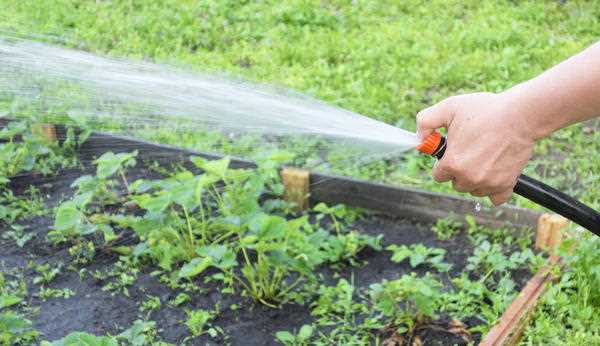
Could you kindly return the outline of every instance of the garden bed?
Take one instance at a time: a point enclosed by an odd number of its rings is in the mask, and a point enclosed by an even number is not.
[[[334,335],[346,327],[314,322],[325,317],[353,315],[342,324],[356,323],[361,331],[369,335],[372,343],[385,342],[389,345],[416,344],[421,340],[428,345],[465,344],[471,341],[493,345],[514,342],[518,336],[515,329],[525,321],[550,277],[545,268],[534,278],[527,261],[515,260],[509,269],[487,272],[495,283],[487,288],[500,290],[501,276],[507,276],[514,286],[507,293],[506,302],[486,302],[494,309],[511,301],[510,294],[527,287],[488,336],[483,338],[479,327],[496,322],[481,318],[494,313],[465,313],[458,319],[455,312],[437,311],[434,318],[415,320],[416,328],[408,335],[398,330],[392,318],[378,320],[378,327],[370,328],[366,320],[373,314],[351,309],[322,312],[345,302],[340,294],[333,294],[323,288],[352,289],[350,299],[370,308],[363,296],[373,294],[384,283],[411,277],[424,278],[429,272],[439,285],[439,292],[457,291],[473,295],[453,280],[464,275],[470,285],[484,279],[475,269],[465,273],[465,268],[478,265],[473,253],[479,253],[480,260],[498,244],[505,243],[504,253],[508,256],[514,251],[526,252],[536,242],[535,227],[545,228],[548,220],[531,211],[510,207],[475,211],[475,203],[469,200],[416,190],[399,188],[322,174],[295,174],[285,179],[288,199],[295,199],[296,205],[343,204],[366,209],[357,213],[344,207],[344,213],[358,217],[338,216],[348,221],[343,227],[374,240],[381,236],[378,246],[362,245],[355,255],[332,263],[321,263],[314,268],[319,285],[314,287],[314,296],[306,295],[277,304],[269,301],[262,303],[253,298],[224,290],[224,282],[206,279],[220,272],[212,267],[175,288],[167,282],[168,272],[147,261],[133,264],[130,251],[139,241],[139,235],[126,227],[114,226],[117,237],[106,245],[97,236],[55,243],[48,240],[48,233],[56,229],[55,213],[21,219],[17,224],[34,235],[21,248],[13,237],[0,241],[2,271],[6,277],[23,281],[29,288],[17,308],[32,320],[34,329],[47,341],[58,340],[75,331],[104,335],[117,335],[139,321],[152,322],[154,327],[146,326],[145,340],[156,338],[172,343],[254,345],[280,344],[277,339],[295,338],[291,343],[302,344],[319,333]],[[198,175],[202,171],[188,158],[198,156],[211,160],[219,157],[101,133],[93,133],[78,149],[79,167],[65,168],[47,177],[33,172],[12,177],[9,186],[15,196],[25,196],[35,187],[46,208],[54,208],[71,199],[77,190],[71,186],[80,176],[96,174],[96,160],[108,151],[116,153],[137,151],[136,165],[125,170],[122,178],[130,184],[139,179],[163,179],[179,165]],[[336,221],[322,206],[308,211],[290,211],[288,220],[305,213],[314,225],[333,232]],[[109,203],[101,206],[92,214],[143,215],[144,208],[134,204]],[[192,338],[189,311],[211,311],[203,331]],[[420,245],[425,249],[438,251],[412,263],[411,253],[401,260],[392,258],[407,251],[418,252],[413,246]],[[228,165],[232,168],[255,168],[255,163],[233,159]],[[83,243],[95,246],[93,258],[86,261]],[[545,240],[537,242],[538,247],[549,245],[548,234],[556,234],[559,226],[555,230],[545,231]],[[4,235],[14,230],[0,221],[0,229]],[[447,306],[454,306],[458,296],[447,296]],[[303,340],[302,326],[310,326],[310,335]],[[124,186],[114,187],[120,196],[128,194]],[[444,230],[453,233],[449,239],[439,236]],[[322,297],[329,295],[337,299],[328,301]],[[54,275],[48,274],[54,268],[60,268]],[[237,260],[242,263],[244,259],[238,252]],[[302,203],[306,192],[311,198]],[[58,128],[57,133],[66,133],[65,129]],[[431,231],[434,224],[438,232]]]

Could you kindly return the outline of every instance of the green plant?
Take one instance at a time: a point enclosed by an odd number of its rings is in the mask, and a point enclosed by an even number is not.
[[[4,223],[12,228],[12,232],[3,233],[3,238],[11,238],[15,240],[19,246],[23,246],[33,235],[24,231],[26,230],[15,223],[18,221],[31,218],[37,216],[43,216],[48,213],[41,195],[38,189],[31,185],[27,190],[25,196],[15,196],[11,190],[0,187],[0,224]]]
[[[384,322],[377,316],[370,316],[371,309],[366,302],[357,300],[359,293],[357,288],[353,283],[341,278],[335,286],[327,286],[321,285],[317,291],[318,299],[311,306],[311,315],[316,317],[314,324],[315,327],[326,328],[331,331],[327,333],[320,332],[315,341],[316,344],[326,345],[335,344],[369,344],[374,338],[373,331],[384,327]]]
[[[457,221],[455,216],[451,215],[445,218],[438,219],[435,224],[432,228],[432,230],[436,235],[438,239],[443,241],[448,240],[457,234],[461,230],[463,226],[461,222]]]
[[[441,289],[442,284],[429,275],[419,278],[413,274],[403,276],[399,279],[391,281],[384,281],[370,286],[370,294],[374,308],[385,316],[392,319],[392,323],[396,326],[398,332],[412,334],[416,325],[425,321],[436,317],[435,312],[440,302],[442,295]]]
[[[300,329],[297,334],[293,334],[289,332],[285,331],[281,331],[276,333],[275,335],[278,341],[282,342],[283,344],[288,345],[300,346],[309,345],[308,341],[311,337],[314,331],[312,325],[303,325]]]
[[[48,263],[38,265],[34,265],[34,270],[39,274],[33,278],[33,284],[47,284],[51,282],[61,271],[63,265],[62,263],[54,264]]]
[[[39,334],[33,327],[32,322],[20,314],[10,311],[0,312],[0,343],[3,345],[7,345],[30,344],[36,339]]]
[[[217,336],[220,330],[218,327],[212,327],[209,322],[215,318],[216,314],[215,312],[201,309],[197,310],[186,310],[187,318],[185,324],[191,332],[192,336],[196,337],[202,335],[206,333],[213,337]]]
[[[394,244],[387,247],[386,250],[394,252],[391,258],[393,262],[399,263],[408,258],[412,269],[422,264],[426,264],[431,266],[437,270],[442,272],[446,272],[451,268],[450,264],[443,262],[444,257],[446,253],[446,250],[439,248],[431,248],[427,247],[422,244],[413,244],[409,246],[403,245],[399,246]]]
[[[158,340],[158,332],[156,329],[156,323],[153,321],[149,321],[135,320],[131,327],[130,327],[118,335],[118,340],[125,341],[127,345],[136,346],[144,346],[148,345],[157,346],[169,346],[174,345],[164,342]]]
[[[116,338],[111,336],[98,336],[91,334],[83,332],[73,332],[61,339],[53,342],[43,341],[40,346],[76,346],[80,345],[99,346],[119,346],[118,342]]]
[[[49,288],[41,287],[38,296],[42,301],[46,301],[50,298],[62,298],[67,299],[75,295],[74,291],[68,288],[57,289],[55,288]]]

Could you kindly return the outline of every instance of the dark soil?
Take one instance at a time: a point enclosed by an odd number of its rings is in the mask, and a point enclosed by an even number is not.
[[[180,307],[172,307],[168,302],[176,297],[180,291],[171,289],[150,274],[154,268],[150,266],[143,267],[127,296],[119,292],[109,292],[102,289],[106,282],[96,281],[88,275],[81,281],[77,271],[67,269],[72,257],[67,253],[68,245],[53,246],[45,238],[53,223],[52,211],[49,216],[33,218],[22,224],[37,235],[22,248],[7,240],[0,241],[0,261],[3,271],[20,269],[28,280],[30,296],[30,306],[39,308],[39,313],[31,316],[36,329],[48,340],[56,340],[74,331],[83,331],[98,334],[117,334],[132,325],[135,320],[145,318],[145,313],[140,313],[139,306],[151,296],[159,297],[163,306],[150,314],[150,319],[156,322],[162,340],[178,344],[190,335],[183,322],[187,318],[184,309],[213,309],[216,304],[220,304],[221,312],[213,324],[223,328],[227,337],[212,339],[207,336],[195,339],[189,344],[200,345],[217,345],[229,343],[235,345],[275,345],[274,334],[281,330],[292,331],[311,321],[308,307],[292,304],[275,309],[256,304],[252,300],[236,295],[222,295],[214,284],[197,283],[207,292],[193,295],[191,300]],[[353,226],[361,232],[373,235],[383,234],[383,245],[422,243],[428,246],[442,247],[448,250],[446,261],[453,264],[453,269],[440,278],[446,285],[450,285],[450,278],[460,273],[472,248],[465,234],[461,234],[445,242],[438,241],[427,225],[380,215],[367,215]],[[423,275],[429,268],[422,266],[412,270],[407,262],[396,263],[390,262],[391,252],[366,249],[359,255],[363,266],[342,268],[337,273],[342,277],[353,280],[355,284],[364,288],[383,279],[393,280],[413,271]],[[73,180],[86,173],[77,168],[62,172],[52,179],[34,175],[13,179],[12,188],[16,194],[22,193],[30,185],[36,185],[47,198],[46,203],[50,209],[73,194],[69,186]],[[36,274],[34,270],[26,268],[29,261],[37,263],[65,264],[63,271],[47,286],[55,288],[70,288],[76,293],[68,299],[54,298],[43,301],[33,295],[40,289],[30,281]],[[466,344],[459,336],[435,329],[425,329],[419,334],[426,345]],[[89,272],[110,270],[118,258],[116,254],[100,253],[92,264],[85,267]],[[137,169],[129,174],[130,181],[140,177],[150,178],[158,175],[146,169]],[[531,274],[523,270],[513,277],[520,286]],[[332,270],[323,268],[322,273],[328,282],[335,283]],[[464,322],[469,328],[479,323],[476,318]],[[0,221],[0,232],[8,231]],[[228,308],[235,303],[239,308],[235,310]]]

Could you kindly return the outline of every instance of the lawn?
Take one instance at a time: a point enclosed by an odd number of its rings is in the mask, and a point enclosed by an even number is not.
[[[0,29],[23,34],[44,34],[63,38],[65,45],[103,54],[187,66],[200,71],[213,71],[289,87],[336,105],[408,129],[415,129],[414,115],[419,110],[450,95],[474,91],[499,91],[532,77],[596,41],[600,35],[600,7],[595,1],[510,1],[492,2],[470,1],[288,1],[284,2],[210,1],[14,1],[0,0]],[[600,344],[600,271],[600,241],[589,237],[570,260],[571,268],[549,292],[531,327],[525,333],[523,344]],[[580,199],[596,209],[600,209],[600,160],[594,155],[600,151],[600,120],[592,120],[560,131],[537,145],[535,157],[526,169],[528,173]],[[437,184],[428,176],[429,160],[410,153],[402,170],[383,176],[379,171],[363,170],[352,173],[368,178],[444,192],[452,191],[447,184]],[[512,202],[526,207],[537,208],[524,199],[516,198]]]

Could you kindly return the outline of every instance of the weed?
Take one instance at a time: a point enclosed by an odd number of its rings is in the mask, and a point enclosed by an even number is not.
[[[179,306],[191,300],[191,298],[188,294],[184,293],[179,293],[171,302],[172,305],[175,306]]]
[[[149,315],[151,312],[159,310],[162,306],[160,298],[155,296],[148,296],[146,301],[143,302],[140,307],[140,311],[145,312]]]
[[[281,342],[286,345],[300,346],[304,346],[309,345],[309,340],[313,334],[314,331],[312,325],[303,325],[300,329],[297,334],[293,334],[289,332],[285,331],[280,331],[275,334],[276,338]]]
[[[33,278],[33,283],[38,285],[42,284],[47,284],[51,282],[61,271],[63,264],[61,263],[54,264],[48,263],[38,265],[34,265],[34,270],[39,274]]]
[[[212,327],[209,322],[215,318],[216,314],[215,312],[201,309],[197,310],[186,310],[187,318],[185,324],[190,331],[193,337],[197,337],[204,334],[208,334],[212,337],[216,337],[220,331],[220,327]]]
[[[67,299],[75,295],[75,292],[69,288],[55,289],[57,288],[47,288],[41,287],[39,293],[37,294],[39,298],[43,301],[45,301],[49,299],[50,298],[62,298]]]

